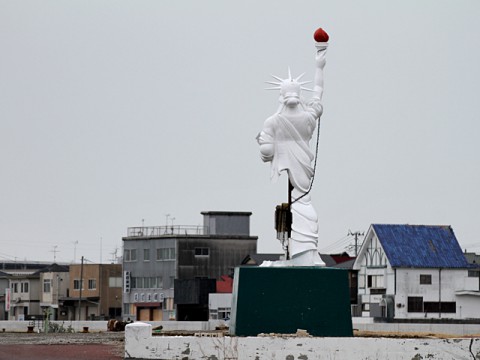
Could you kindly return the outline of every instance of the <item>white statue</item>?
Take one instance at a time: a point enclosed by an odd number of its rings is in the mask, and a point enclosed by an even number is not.
[[[289,180],[293,188],[291,194],[292,201],[290,207],[292,214],[291,236],[288,241],[289,260],[262,264],[264,266],[325,266],[318,253],[318,219],[317,214],[311,203],[311,198],[309,192],[314,171],[312,165],[314,155],[310,148],[310,141],[324,109],[321,103],[323,92],[324,75],[323,70],[326,63],[325,57],[328,43],[324,42],[317,42],[316,69],[314,80],[313,96],[308,103],[304,103],[300,97],[302,86],[307,82],[299,82],[303,74],[296,78],[292,77],[289,69],[288,79],[283,79],[273,76],[280,82],[272,82],[280,92],[280,106],[277,112],[266,120],[262,131],[258,134],[257,139],[260,146],[261,159],[265,162],[271,162],[271,176],[274,181],[279,177],[282,172],[287,172]]]

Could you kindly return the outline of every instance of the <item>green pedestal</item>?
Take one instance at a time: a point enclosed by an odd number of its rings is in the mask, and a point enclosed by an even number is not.
[[[310,335],[330,337],[349,337],[353,335],[347,270],[330,268],[308,267],[285,267],[281,268],[251,267],[236,267],[235,271],[232,309],[230,327],[230,334],[238,336],[256,336],[261,333],[280,333],[287,334],[296,333],[297,329],[307,330]]]

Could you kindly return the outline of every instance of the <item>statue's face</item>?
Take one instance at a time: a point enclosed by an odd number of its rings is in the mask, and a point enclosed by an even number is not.
[[[298,105],[300,101],[300,93],[301,87],[299,83],[297,81],[293,80],[285,80],[282,82],[281,89],[281,94],[283,98],[283,101],[285,105],[290,107],[294,107]]]
[[[297,106],[300,102],[300,85],[297,81],[293,80],[284,80],[282,83],[280,93],[281,94],[283,98],[283,102],[286,106],[293,107]]]

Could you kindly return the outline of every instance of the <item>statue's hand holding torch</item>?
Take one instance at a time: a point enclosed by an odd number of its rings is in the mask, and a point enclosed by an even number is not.
[[[315,32],[314,35],[315,45],[317,50],[316,57],[316,65],[321,68],[323,69],[325,65],[326,61],[326,50],[328,46],[329,36],[322,28],[318,28]]]
[[[328,45],[329,36],[321,27],[315,31],[314,35],[315,45],[317,50],[315,59],[316,65],[316,69],[314,81],[314,98],[321,100],[323,93],[323,88],[324,84],[323,77],[323,70],[325,66],[326,62],[326,52]]]

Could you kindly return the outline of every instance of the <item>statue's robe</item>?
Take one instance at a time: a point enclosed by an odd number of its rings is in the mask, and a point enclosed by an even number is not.
[[[304,107],[300,105],[292,112],[280,111],[266,120],[263,129],[256,139],[260,145],[269,144],[274,144],[274,153],[271,162],[271,178],[275,182],[283,171],[287,172],[291,183],[293,187],[292,196],[293,203],[291,208],[292,214],[292,227],[289,250],[292,257],[310,250],[317,250],[318,240],[318,219],[317,214],[311,203],[311,198],[309,194],[299,200],[295,201],[308,191],[313,175],[312,163],[314,156],[309,144],[317,123],[322,112],[322,107],[319,100],[314,99],[309,105]]]

